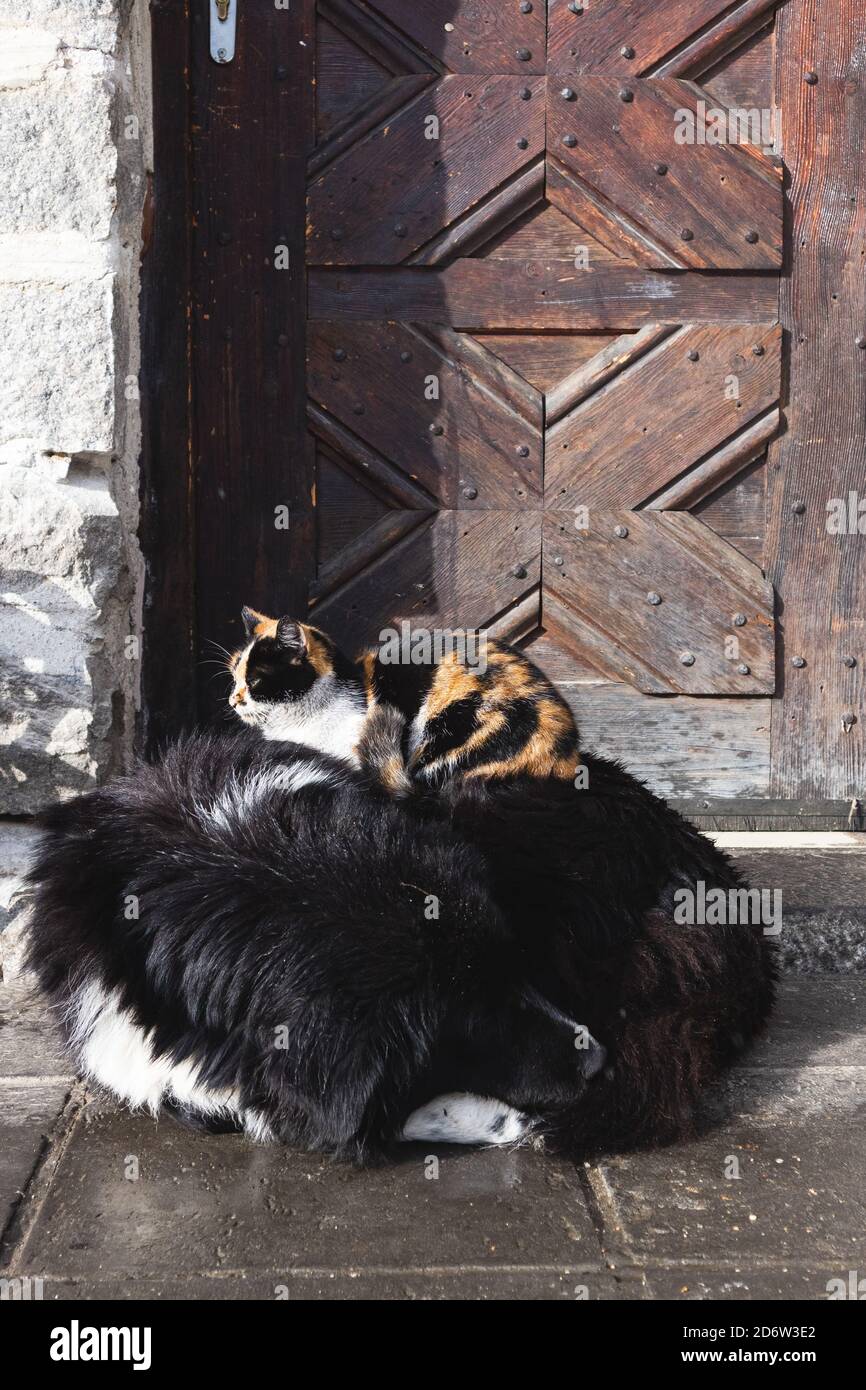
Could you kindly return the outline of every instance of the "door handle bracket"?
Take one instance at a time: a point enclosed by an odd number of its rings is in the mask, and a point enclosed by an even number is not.
[[[231,62],[235,55],[236,27],[239,0],[209,0],[210,8],[210,56],[216,63],[223,64]]]

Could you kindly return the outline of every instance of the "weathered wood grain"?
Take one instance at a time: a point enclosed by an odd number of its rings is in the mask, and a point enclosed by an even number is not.
[[[748,40],[733,53],[714,63],[712,67],[700,73],[698,79],[701,87],[716,103],[726,107],[738,107],[776,112],[774,88],[774,27],[772,22],[763,26]]]
[[[317,0],[317,13],[348,38],[362,54],[376,62],[386,71],[396,75],[419,73],[442,73],[442,63],[430,53],[426,52],[403,31],[386,22],[370,6],[357,4],[355,0]]]
[[[866,829],[862,807],[852,815],[852,803],[843,801],[774,800],[769,798],[708,798],[701,796],[681,800],[675,799],[672,804],[698,828],[706,832],[721,831],[743,832],[768,831],[776,834],[794,831],[803,832],[828,832],[849,834],[856,838]],[[784,852],[790,860],[797,856],[808,882],[810,853],[795,846]],[[831,897],[823,897],[825,910],[834,903]],[[815,892],[821,892],[820,878],[817,878]],[[866,837],[858,842],[866,851]],[[861,894],[860,905],[866,900]],[[835,861],[842,857],[833,855]]]
[[[562,379],[547,395],[545,420],[548,427],[552,426],[594,392],[660,343],[677,332],[677,324],[649,324],[637,333],[626,334],[610,341],[599,352],[566,378]]]
[[[651,695],[672,693],[746,695],[771,693],[774,685],[773,590],[746,558],[687,513],[591,511],[585,529],[578,529],[573,511],[545,512],[542,588],[545,629],[567,648],[614,680],[626,680]]]
[[[705,699],[680,696],[650,698],[624,684],[578,685],[566,683],[559,686],[575,715],[584,748],[617,759],[661,795],[693,799],[703,797],[765,797],[768,791],[770,702],[767,698],[747,699],[723,698]]]
[[[308,174],[317,176],[323,169],[364,135],[380,126],[391,115],[401,109],[436,80],[432,75],[412,75],[388,79],[380,70],[377,80],[375,64],[369,63],[373,71],[363,84],[356,64],[351,69],[351,84],[327,67],[317,69],[318,142],[308,161]]]
[[[738,323],[775,321],[778,311],[778,277],[775,273],[711,274],[700,272],[663,273],[632,266],[608,263],[578,270],[572,261],[538,259],[504,262],[466,258],[441,269],[345,269],[311,268],[309,275],[309,313],[312,320],[357,321],[400,320],[419,323],[444,323],[456,328],[593,331],[637,329],[650,322]]]
[[[783,684],[773,717],[773,796],[821,798],[862,796],[864,789],[864,664],[866,660],[866,535],[827,533],[828,502],[866,493],[866,346],[866,292],[866,190],[863,155],[866,138],[866,100],[862,64],[866,32],[866,15],[857,0],[841,0],[829,10],[815,0],[790,0],[778,16],[778,84],[784,116],[784,154],[790,173],[791,265],[782,287],[782,318],[790,343],[787,430],[770,449],[768,567],[781,599]],[[845,734],[842,717],[848,713],[857,720]],[[806,70],[818,75],[814,85],[803,81]],[[792,666],[794,657],[804,658],[805,667]]]
[[[351,582],[357,574],[381,560],[396,543],[433,516],[433,512],[388,511],[330,557],[320,561],[317,577],[310,587],[310,600],[316,602]]]
[[[768,441],[777,433],[781,414],[777,406],[773,406],[719,447],[703,457],[700,462],[652,498],[646,505],[654,509],[681,510],[692,509],[756,458],[764,454]]]
[[[457,257],[481,253],[485,244],[498,240],[501,229],[508,229],[526,214],[542,205],[545,191],[545,161],[540,158],[452,223],[420,250],[409,257],[407,263],[413,265],[433,266],[444,265]]]
[[[364,325],[324,323],[311,327],[309,346],[309,391],[317,403],[447,508],[486,509],[538,504],[541,495],[543,406],[541,395],[477,343],[461,344],[455,335],[432,339],[402,323],[381,325],[374,332]]]
[[[732,544],[754,563],[763,569],[766,525],[766,457],[763,453],[755,461],[708,496],[693,504],[692,512],[723,538]]]
[[[779,0],[743,0],[732,7],[728,0],[667,0],[663,6],[655,0],[591,0],[575,14],[569,5],[557,2],[550,7],[548,42],[548,71],[556,75],[610,73],[622,78],[635,77],[658,70],[668,58],[674,75],[691,75],[749,35],[755,20],[765,16]]]
[[[398,467],[375,450],[349,428],[310,399],[307,410],[310,427],[317,438],[331,447],[337,457],[353,470],[360,481],[396,508],[411,510],[428,510],[436,506],[433,496]]]
[[[545,5],[541,3],[528,6],[496,0],[423,0],[422,4],[401,0],[369,0],[370,5],[437,59],[448,72],[472,74],[485,73],[544,73],[546,61],[546,26]]]
[[[444,510],[420,524],[312,608],[312,619],[353,651],[378,640],[381,629],[405,621],[424,627],[484,629],[524,601],[534,606],[534,620],[521,608],[523,629],[536,625],[540,609],[538,591],[540,576],[540,514],[515,511],[458,512]]]
[[[360,480],[355,469],[334,450],[321,441],[317,441],[316,454],[316,479],[315,483],[317,560],[319,567],[351,543],[367,529],[387,515],[393,515],[387,501],[373,488]]]
[[[313,141],[314,3],[302,0],[287,13],[271,6],[246,8],[235,61],[221,66],[209,58],[207,22],[195,25],[192,67],[192,155],[195,184],[192,294],[196,598],[201,712],[222,713],[223,693],[212,680],[213,641],[230,648],[238,641],[240,605],[250,602],[265,611],[303,611],[308,580],[315,564],[312,505],[313,451],[306,430],[303,213],[306,163]],[[288,249],[288,269],[276,268],[277,246]],[[278,525],[277,507],[288,508],[288,527]]]
[[[541,202],[514,220],[473,253],[477,256],[530,262],[539,258],[574,262],[577,256],[586,256],[592,265],[623,259],[622,245],[610,249],[591,235],[591,227],[587,218],[581,215],[566,216],[544,198]],[[551,168],[545,169],[542,160],[542,170],[546,180],[542,193],[550,197]]]
[[[469,78],[445,76],[348,149],[310,185],[308,205],[307,258],[311,265],[398,265],[543,154],[545,143],[544,79],[497,76]],[[430,138],[428,121],[433,116],[438,123],[438,138]],[[532,99],[522,100],[521,91],[529,91]]]
[[[545,494],[546,506],[639,507],[676,482],[686,488],[687,471],[769,412],[779,397],[781,334],[777,326],[723,327],[688,325],[672,335],[665,336],[633,363],[625,352],[616,374],[590,395],[554,421],[546,433]],[[715,470],[709,464],[705,470],[722,481],[755,456],[749,440],[741,449],[729,446]],[[694,489],[695,497],[703,495],[708,480],[702,475]]]
[[[153,45],[161,61],[154,63],[154,172],[150,212],[151,239],[145,237],[142,252],[141,341],[141,391],[142,445],[139,536],[145,565],[145,618],[143,634],[141,686],[142,703],[137,740],[142,751],[151,755],[181,728],[194,722],[196,711],[195,682],[192,678],[195,624],[192,465],[190,450],[190,205],[192,194],[186,149],[189,90],[190,24],[184,0],[166,0],[152,9]]]
[[[605,349],[612,340],[609,334],[534,333],[530,332],[493,333],[481,332],[474,336],[539,390],[548,393],[546,405],[549,418],[551,393],[567,378]]]
[[[672,263],[659,260],[658,247],[680,267],[704,269],[757,269],[779,267],[782,257],[782,172],[762,150],[732,141],[738,130],[728,130],[725,144],[676,142],[679,112],[695,113],[702,94],[693,85],[671,79],[645,79],[625,89],[618,80],[589,76],[572,88],[550,89],[548,97],[548,156],[652,239],[643,252],[637,244],[635,260],[652,265]],[[557,201],[563,211],[569,212],[566,203]]]
[[[585,255],[594,264],[598,263],[598,248],[603,250],[602,260],[611,258],[654,268],[684,269],[684,261],[677,252],[664,246],[647,229],[619,207],[608,201],[573,170],[565,167],[554,154],[547,158],[547,196],[559,214],[574,224],[572,236],[575,241],[586,240],[580,233],[590,233],[590,242]]]
[[[658,76],[692,77],[700,74],[710,63],[714,63],[736,51],[763,25],[768,15],[772,18],[774,10],[786,0],[742,0],[726,12],[719,22],[702,32],[696,31],[692,38],[652,68],[653,73]]]

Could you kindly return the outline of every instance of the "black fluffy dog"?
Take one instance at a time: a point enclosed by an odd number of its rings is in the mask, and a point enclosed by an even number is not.
[[[689,1130],[701,1092],[762,1025],[772,1004],[772,962],[760,925],[690,926],[675,923],[672,897],[678,888],[740,886],[729,861],[652,794],[613,764],[587,757],[589,788],[534,782],[451,786],[396,805],[344,764],[293,745],[203,734],[176,745],[162,763],[47,813],[42,849],[33,868],[30,964],[60,1011],[83,1072],[133,1105],[171,1109],[190,1120],[365,1160],[384,1152],[400,1136],[503,1142],[535,1129],[574,1154],[670,1139]]]
[[[754,900],[728,857],[617,763],[583,754],[588,784],[582,791],[551,781],[455,784],[442,791],[454,829],[483,853],[491,876],[492,895],[511,925],[525,961],[525,972],[540,995],[582,1022],[607,1047],[609,1064],[602,1079],[544,1116],[546,1135],[577,1158],[590,1153],[672,1141],[693,1131],[702,1093],[764,1027],[775,998],[774,942],[767,936]],[[700,898],[700,887],[724,894],[723,923],[686,922],[689,901]]]

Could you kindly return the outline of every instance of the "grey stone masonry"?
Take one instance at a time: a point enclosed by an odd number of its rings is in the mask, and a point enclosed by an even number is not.
[[[151,163],[146,0],[4,0],[0,14],[0,424],[0,815],[30,815],[56,799],[89,788],[124,764],[129,755],[137,689],[141,565],[136,543],[139,439],[137,306],[142,213]]]

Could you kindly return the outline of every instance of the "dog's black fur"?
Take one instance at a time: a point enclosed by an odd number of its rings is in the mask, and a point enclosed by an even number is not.
[[[674,919],[674,893],[679,889],[745,887],[729,858],[617,763],[583,753],[588,783],[581,791],[552,780],[453,784],[442,791],[435,814],[446,804],[454,830],[483,853],[491,876],[493,897],[510,923],[525,958],[527,975],[542,995],[584,1023],[609,1051],[605,1079],[546,1117],[546,1133],[574,1156],[671,1141],[693,1131],[704,1091],[764,1027],[774,1001],[776,971],[773,945],[758,922],[683,925]]]
[[[230,1122],[254,1114],[277,1139],[366,1161],[387,1151],[411,1109],[441,1093],[457,1090],[498,1097],[537,1119],[540,1131],[574,1155],[671,1139],[690,1130],[700,1094],[763,1024],[773,1001],[773,966],[760,926],[677,926],[673,919],[673,892],[679,886],[738,886],[730,861],[616,764],[588,757],[589,788],[533,781],[454,784],[396,805],[348,766],[295,746],[250,736],[200,735],[180,742],[158,764],[47,813],[44,842],[30,876],[34,896],[29,959],[44,988],[73,1024],[77,990],[95,980],[145,1032],[154,1055],[198,1064],[203,1085],[237,1094]],[[578,1050],[570,1020],[580,1020],[609,1051],[607,1068],[593,1079],[595,1050]],[[292,777],[314,773],[324,781],[292,791]]]
[[[524,1001],[524,962],[491,895],[483,856],[443,824],[412,819],[342,764],[293,745],[269,743],[250,736],[199,736],[177,744],[160,764],[47,812],[45,841],[34,865],[30,964],[73,1031],[76,991],[95,979],[150,1036],[154,1055],[201,1063],[201,1079],[209,1088],[238,1090],[240,1115],[255,1113],[279,1140],[361,1157],[383,1150],[418,1101],[431,1098],[431,1075],[451,1089],[473,1089],[476,1072],[492,1079],[492,1094],[520,1106],[555,1109],[581,1092],[588,1056],[575,1050],[567,1027]],[[268,784],[265,795],[250,795],[251,778],[300,770],[326,776],[329,782],[292,791]],[[424,906],[435,899],[437,915],[428,917]],[[459,1061],[459,1076],[448,1061],[450,1051]]]

